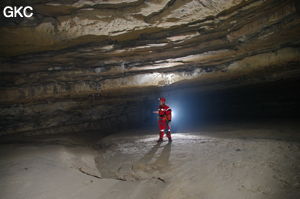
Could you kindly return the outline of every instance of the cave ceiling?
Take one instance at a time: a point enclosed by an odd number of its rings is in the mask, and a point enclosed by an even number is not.
[[[23,1],[34,7],[34,17],[11,20],[1,18],[0,28],[1,40],[0,44],[1,84],[2,95],[0,101],[7,103],[13,103],[28,100],[36,100],[66,96],[81,96],[93,94],[102,94],[123,91],[129,92],[137,89],[169,87],[195,82],[198,87],[220,87],[228,85],[239,85],[288,78],[299,75],[299,54],[300,33],[299,3],[295,0],[267,0],[263,1],[247,0],[81,0],[55,1],[51,0],[43,1]]]

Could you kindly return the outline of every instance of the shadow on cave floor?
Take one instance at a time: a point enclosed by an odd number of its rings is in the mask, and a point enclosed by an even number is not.
[[[155,143],[158,137],[157,129],[140,129],[123,131],[117,134],[104,135],[84,133],[73,135],[58,135],[30,137],[22,143],[21,137],[4,142],[0,145],[0,186],[2,198],[29,198],[36,199],[44,197],[51,198],[104,198],[111,199],[128,197],[133,199],[144,198],[170,198],[174,199],[207,197],[212,198],[291,199],[299,197],[300,177],[299,159],[300,155],[299,124],[290,122],[282,123],[277,122],[266,123],[217,123],[204,125],[194,129],[174,132],[172,144],[166,141],[159,144]]]
[[[139,169],[143,169],[148,166],[149,167],[150,165],[150,169],[162,171],[162,172],[168,168],[170,163],[169,160],[171,152],[171,143],[168,143],[164,145],[162,150],[159,154],[158,152],[158,157],[155,157],[155,153],[156,154],[158,149],[161,147],[161,143],[157,143],[139,160],[137,162],[133,168],[133,170],[138,171]]]

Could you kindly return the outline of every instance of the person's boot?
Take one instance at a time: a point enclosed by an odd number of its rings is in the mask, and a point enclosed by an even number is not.
[[[157,141],[157,143],[163,142],[163,139],[161,138],[160,137]]]
[[[172,138],[170,136],[168,139],[169,142],[172,142]]]

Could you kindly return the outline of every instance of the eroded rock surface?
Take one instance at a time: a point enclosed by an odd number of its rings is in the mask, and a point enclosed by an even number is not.
[[[0,95],[2,124],[1,134],[28,132],[61,132],[71,128],[79,130],[86,129],[96,129],[100,127],[111,128],[107,124],[124,123],[129,117],[131,121],[139,121],[140,115],[132,113],[137,120],[127,116],[128,110],[136,108],[136,103],[142,100],[140,93],[146,89],[154,89],[157,93],[159,88],[180,85],[187,85],[191,82],[197,82],[203,89],[207,89],[283,79],[299,76],[299,51],[300,33],[299,3],[295,0],[269,0],[265,1],[221,0],[162,0],[148,1],[144,0],[48,1],[39,0],[34,2],[24,1],[33,6],[35,13],[31,19],[1,19],[0,33],[1,69],[0,73],[1,97]],[[123,96],[135,91],[134,97]],[[121,110],[122,114],[114,115],[115,110]],[[111,96],[120,96],[112,99]]]

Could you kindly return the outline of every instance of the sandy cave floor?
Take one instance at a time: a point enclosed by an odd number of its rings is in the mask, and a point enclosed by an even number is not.
[[[3,142],[0,146],[0,198],[11,199],[66,199],[70,198],[105,199],[119,199],[123,198],[138,199],[156,198],[171,199],[195,198],[200,199],[238,199],[242,198],[251,199],[293,199],[300,198],[300,136],[298,127],[293,128],[289,125],[273,127],[252,125],[229,125],[216,126],[194,131],[182,133],[176,133],[172,136],[174,140],[170,145],[167,141],[160,144],[156,144],[157,135],[148,130],[121,133],[108,136],[102,139],[87,142],[79,137],[59,136],[50,136],[33,139],[29,142]]]

